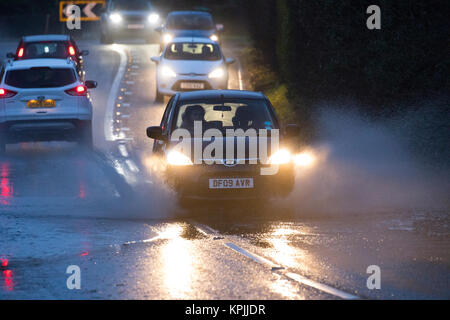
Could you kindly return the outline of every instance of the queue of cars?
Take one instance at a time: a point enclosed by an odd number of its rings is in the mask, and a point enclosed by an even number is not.
[[[6,144],[30,141],[49,141],[56,140],[77,141],[84,146],[92,148],[92,104],[87,90],[97,87],[96,81],[84,81],[83,56],[87,55],[89,51],[80,51],[72,37],[65,35],[40,35],[22,38],[15,53],[7,53],[8,62],[0,66],[0,153],[4,153]]]
[[[161,27],[154,28],[160,18],[147,0],[110,0],[101,22],[101,42],[111,43],[116,35],[129,33],[143,37],[148,41],[153,32],[160,32],[161,54],[150,58],[156,65],[156,100],[161,103],[166,95],[170,98],[159,126],[147,128],[147,137],[154,139],[153,155],[163,160],[165,176],[168,182],[178,194],[179,199],[252,198],[258,199],[286,195],[292,191],[294,184],[292,155],[286,147],[298,133],[298,128],[293,125],[282,127],[268,98],[261,93],[227,90],[229,77],[228,67],[235,60],[225,57],[220,45],[219,30],[209,13],[194,11],[178,11],[170,13]],[[80,51],[74,40],[68,35],[42,35],[22,38],[15,53],[7,53],[8,62],[0,67],[0,153],[5,151],[5,144],[26,141],[68,140],[78,142],[92,148],[92,106],[88,90],[97,87],[97,82],[84,79],[83,56],[87,55],[89,51]],[[260,129],[270,134],[281,131],[280,149],[269,147],[266,161],[262,161],[259,153],[252,153],[254,142],[258,141]],[[180,128],[190,135],[186,142],[191,147],[200,145],[200,159],[176,149],[180,142],[175,134]],[[207,141],[219,143],[213,159],[204,156],[204,151],[209,148]],[[276,164],[277,170],[270,174],[261,174],[261,170]],[[241,151],[230,153],[225,149],[240,145]],[[212,130],[216,135],[205,140],[203,135]],[[245,134],[231,137],[227,136],[229,130]],[[202,125],[200,130],[195,129],[195,123]],[[257,144],[257,151],[263,147]],[[217,151],[224,151],[218,156]],[[255,135],[247,135],[254,131]]]

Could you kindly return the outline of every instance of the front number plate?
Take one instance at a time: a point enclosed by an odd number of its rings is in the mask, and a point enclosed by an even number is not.
[[[180,86],[182,90],[183,89],[204,89],[204,83],[188,82],[182,82]]]
[[[144,29],[144,25],[142,24],[130,24],[126,27],[128,27],[128,29]]]
[[[209,179],[209,188],[212,189],[249,189],[254,188],[253,179],[254,178],[229,178],[225,179]]]

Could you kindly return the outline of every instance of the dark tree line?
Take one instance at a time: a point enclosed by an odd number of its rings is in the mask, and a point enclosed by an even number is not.
[[[449,62],[449,35],[448,14],[450,10],[450,2],[445,0],[429,0],[425,1],[401,0],[354,1],[350,0],[248,0],[244,2],[249,16],[249,23],[256,45],[263,53],[266,60],[277,72],[282,81],[287,84],[291,95],[312,102],[324,99],[349,98],[370,107],[391,105],[399,101],[407,101],[411,99],[421,99],[434,95],[441,95],[448,92]],[[377,4],[381,9],[381,30],[369,30],[366,26],[366,21],[369,16],[365,11],[370,4]]]

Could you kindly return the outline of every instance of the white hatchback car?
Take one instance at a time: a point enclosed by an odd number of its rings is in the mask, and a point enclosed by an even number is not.
[[[32,59],[19,61],[10,61],[0,67],[0,153],[5,151],[5,145],[9,143],[16,143],[30,141],[49,141],[58,140],[77,141],[86,146],[92,147],[92,105],[88,92],[88,88],[95,88],[98,84],[94,81],[81,81],[77,73],[75,64],[69,59]]]
[[[235,60],[231,58],[225,58],[219,44],[208,38],[188,37],[190,38],[181,37],[174,39],[166,45],[160,56],[152,57],[151,60],[158,64],[156,76],[157,85],[156,100],[161,103],[165,95],[170,96],[180,92],[197,90],[228,89],[228,65],[232,64]]]

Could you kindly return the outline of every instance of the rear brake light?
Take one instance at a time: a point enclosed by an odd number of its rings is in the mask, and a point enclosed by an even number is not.
[[[23,57],[24,52],[24,48],[20,48],[17,54],[18,57]]]
[[[86,86],[82,85],[80,85],[73,88],[64,91],[70,95],[75,96],[85,96],[87,94],[87,90]]]
[[[14,96],[18,93],[7,89],[1,88],[0,89],[0,98],[9,98]]]
[[[69,46],[68,51],[69,49],[69,54],[70,56],[74,56],[76,54],[75,50],[73,46]]]

